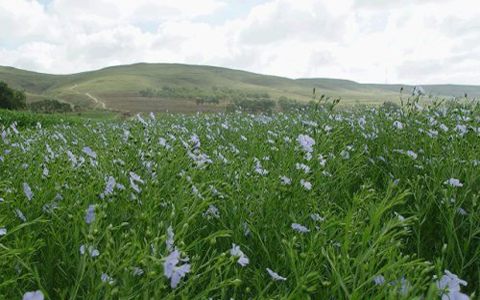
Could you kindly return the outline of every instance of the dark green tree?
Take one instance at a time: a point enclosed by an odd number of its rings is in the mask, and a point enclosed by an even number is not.
[[[4,82],[0,80],[0,108],[11,110],[25,109],[26,105],[26,96],[24,91],[19,91],[11,88]]]

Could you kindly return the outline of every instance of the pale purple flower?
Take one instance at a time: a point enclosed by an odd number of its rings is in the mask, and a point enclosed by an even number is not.
[[[209,208],[203,214],[204,217],[208,219],[210,219],[212,217],[216,218],[220,218],[220,214],[218,209],[213,205],[209,205]]]
[[[460,125],[460,124],[458,125],[453,129],[457,132],[459,132],[459,135],[462,136],[467,133],[468,133],[468,130],[466,126],[464,125]]]
[[[200,141],[200,140],[197,135],[193,134],[190,138],[190,140],[189,140],[194,146],[193,145],[192,150],[195,150],[199,148],[201,144]]]
[[[140,268],[136,267],[135,266],[132,272],[132,275],[136,276],[140,276],[144,274],[144,270]]]
[[[444,184],[449,185],[455,187],[462,187],[463,185],[458,179],[452,178],[450,179],[445,181]]]
[[[45,166],[43,171],[43,175],[44,177],[48,177],[49,173],[49,171],[47,167]]]
[[[470,300],[470,297],[466,294],[462,293],[459,291],[452,291],[451,293],[450,291],[448,295],[443,294],[441,300]]]
[[[342,150],[340,154],[341,155],[343,159],[349,159],[350,157],[350,153],[344,150]]]
[[[116,280],[113,279],[105,273],[102,272],[101,277],[101,281],[104,283],[109,283],[107,284],[111,285],[115,284]]]
[[[31,201],[34,195],[30,187],[27,183],[23,183],[24,192],[28,200]]]
[[[446,125],[442,124],[439,126],[441,130],[442,129],[444,132],[448,132],[449,129]]]
[[[15,212],[19,218],[25,222],[27,222],[27,220],[25,216],[24,215],[21,210],[17,209],[15,209]]]
[[[116,181],[114,177],[110,176],[107,182],[103,195],[106,196],[111,195],[109,194],[113,193],[114,188],[116,185]]]
[[[265,169],[263,169],[261,164],[260,161],[257,160],[256,165],[254,172],[255,172],[261,175],[268,175],[269,171]]]
[[[93,248],[93,246],[88,246],[88,248],[85,247],[85,245],[81,245],[79,250],[82,255],[85,255],[86,252],[88,252],[92,258],[95,257],[99,256],[99,252],[98,250]]]
[[[308,152],[313,152],[313,146],[315,145],[315,141],[310,137],[307,135],[300,134],[297,139],[297,141],[300,145],[303,151]]]
[[[326,219],[324,218],[323,218],[317,213],[313,214],[310,215],[310,216],[314,221],[318,221],[322,222]]]
[[[383,285],[387,282],[386,281],[383,275],[379,275],[375,277],[374,280],[375,285]]]
[[[0,228],[0,236],[6,235],[7,233],[7,229],[5,228]]]
[[[281,276],[271,270],[272,269],[266,268],[267,271],[272,278],[276,280],[284,280],[284,281],[288,279],[286,278]]]
[[[310,161],[312,158],[313,157],[311,153],[309,152],[307,152],[304,157],[304,158],[306,161]]]
[[[148,123],[144,120],[140,114],[137,114],[137,117],[140,122],[145,126],[148,126]]]
[[[365,118],[363,117],[362,117],[358,119],[358,125],[362,128],[365,126],[366,122]]]
[[[91,224],[95,219],[95,205],[90,205],[87,209],[86,211],[85,220],[87,224]]]
[[[84,153],[92,158],[96,159],[97,158],[97,154],[93,151],[92,150],[92,149],[88,147],[84,147],[83,150]]]
[[[304,226],[301,225],[297,223],[292,223],[291,226],[292,229],[300,233],[302,233],[309,232],[310,230]]]
[[[394,127],[395,127],[400,130],[404,129],[403,128],[403,124],[401,122],[397,121],[396,121],[393,123]]]
[[[185,277],[186,273],[190,272],[191,268],[189,264],[184,264],[178,267],[177,265],[180,261],[180,253],[176,248],[166,259],[163,265],[164,267],[164,273],[167,278],[172,280],[170,284],[171,288],[175,288],[179,283],[181,278]]]
[[[50,146],[47,144],[46,145],[46,149],[49,154],[50,154],[50,158],[52,158],[52,160],[55,156],[54,152],[52,151]]]
[[[410,150],[409,149],[406,153],[407,155],[414,159],[416,159],[418,156],[416,153]]]
[[[401,221],[404,221],[406,219],[404,217],[396,212],[394,212],[395,216]]]
[[[296,169],[299,170],[303,170],[306,175],[310,170],[310,167],[302,163],[303,164],[297,163],[296,164]]]
[[[166,144],[166,139],[164,138],[159,138],[159,144],[164,147],[166,147],[167,143]]]
[[[460,292],[461,288],[460,285],[467,286],[467,282],[461,279],[456,275],[445,269],[445,274],[441,277],[440,281],[437,281],[437,285],[438,289],[445,293],[442,294],[442,300],[468,300],[469,298],[467,295]]]
[[[306,121],[302,121],[302,124],[309,126],[316,127],[318,127],[318,123],[313,121],[308,121],[308,120]]]
[[[438,131],[434,130],[430,130],[426,133],[432,138],[437,137],[438,135]]]
[[[166,242],[167,251],[170,252],[173,250],[174,238],[174,234],[173,230],[171,226],[169,226],[167,230],[168,236],[168,238]]]
[[[23,295],[23,300],[44,300],[44,295],[42,291],[40,290],[39,290],[32,292],[28,292]]]
[[[244,235],[247,236],[249,235],[251,231],[249,230],[248,225],[245,221],[243,224],[242,222],[242,226],[244,230]]]
[[[205,165],[210,164],[213,162],[209,157],[209,156],[203,153],[196,155],[190,152],[188,154],[190,158],[192,158],[198,166],[202,168],[202,169],[206,167]]]
[[[325,165],[327,161],[323,156],[324,155],[319,154],[318,157],[319,162],[320,166],[325,166]]]
[[[240,247],[234,244],[232,244],[232,249],[230,250],[230,254],[235,257],[237,257],[239,258],[237,262],[243,267],[249,264],[249,260],[245,255],[240,249]]]
[[[283,185],[291,185],[292,180],[289,178],[285,176],[281,176],[280,179]]]
[[[310,182],[306,181],[303,179],[301,179],[300,183],[305,189],[310,190],[311,190],[312,186],[312,184]]]
[[[77,159],[76,158],[71,151],[68,151],[66,152],[68,157],[74,167],[77,163]]]
[[[139,175],[138,175],[133,172],[129,172],[130,178],[135,181],[143,184],[144,182]]]
[[[400,293],[401,295],[405,295],[408,294],[411,289],[411,285],[405,278],[401,278],[400,282],[401,284],[401,288]]]
[[[130,179],[130,184],[132,188],[133,189],[138,193],[142,192],[141,191],[140,187],[136,184],[135,183],[133,179],[131,177]]]
[[[54,202],[50,203],[47,203],[43,205],[42,210],[46,212],[52,213],[58,206],[58,202]]]

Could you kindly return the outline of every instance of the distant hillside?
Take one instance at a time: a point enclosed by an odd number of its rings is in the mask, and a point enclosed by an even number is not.
[[[331,97],[341,97],[343,104],[359,103],[372,104],[387,101],[398,101],[400,88],[404,87],[405,94],[409,94],[414,87],[405,85],[362,84],[347,80],[331,79],[291,79],[217,67],[179,64],[151,64],[141,63],[137,64],[109,67],[100,70],[68,75],[51,75],[32,72],[9,67],[0,67],[0,79],[14,87],[26,90],[29,102],[47,98],[54,98],[86,108],[106,109],[128,111],[177,111],[181,112],[196,111],[223,111],[227,103],[199,105],[187,99],[153,98],[141,97],[140,91],[146,89],[160,89],[165,86],[175,88],[184,87],[188,89],[211,90],[216,87],[250,92],[267,93],[275,100],[282,96],[295,99],[301,102],[306,102],[312,99],[312,90],[315,86],[317,95],[324,94]],[[471,97],[480,97],[480,86],[440,85],[427,85],[423,87],[427,93],[444,97],[462,96],[466,93]]]

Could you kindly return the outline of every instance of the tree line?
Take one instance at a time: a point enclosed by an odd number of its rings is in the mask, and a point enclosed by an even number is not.
[[[62,102],[55,99],[46,99],[26,104],[26,96],[25,91],[22,91],[11,88],[6,82],[0,81],[0,108],[10,110],[29,110],[33,112],[42,113],[63,113],[72,112],[73,110],[71,105],[67,103]]]
[[[262,92],[246,91],[228,88],[221,88],[214,86],[209,90],[205,90],[197,88],[163,86],[161,89],[155,89],[149,88],[138,91],[142,97],[159,98],[184,99],[195,101],[199,105],[207,103],[210,104],[218,104],[221,102],[225,102],[249,100],[269,100],[270,96],[267,92]]]
[[[221,102],[228,102],[226,109],[228,112],[237,111],[242,111],[250,113],[271,113],[275,108],[278,103],[282,111],[290,111],[300,109],[307,105],[299,102],[295,99],[291,99],[284,96],[280,97],[277,101],[273,100],[267,92],[248,91],[223,87],[213,87],[209,90],[203,90],[196,87],[193,88],[164,86],[160,89],[147,88],[139,91],[139,93],[142,97],[157,98],[184,99],[195,101],[198,106],[206,103],[211,104],[218,104]]]

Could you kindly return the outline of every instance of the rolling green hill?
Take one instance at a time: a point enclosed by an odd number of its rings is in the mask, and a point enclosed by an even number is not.
[[[0,67],[0,79],[12,86],[26,91],[30,102],[46,98],[54,98],[86,108],[104,109],[124,111],[179,111],[183,112],[194,111],[223,111],[227,103],[198,105],[190,100],[182,99],[141,97],[139,91],[145,89],[160,89],[165,86],[172,87],[183,87],[189,89],[211,90],[215,87],[246,91],[267,93],[274,99],[284,96],[306,102],[312,99],[312,88],[316,87],[316,94],[342,98],[342,104],[360,103],[371,104],[387,101],[398,101],[400,85],[362,84],[347,80],[331,79],[291,79],[217,67],[207,66],[175,64],[151,64],[141,63],[137,64],[110,67],[99,70],[68,75],[51,75],[32,72],[9,67]],[[462,96],[466,93],[471,97],[480,97],[480,86],[440,85],[428,85],[423,87],[429,94],[443,96]],[[408,94],[414,87],[404,85],[404,91]]]

